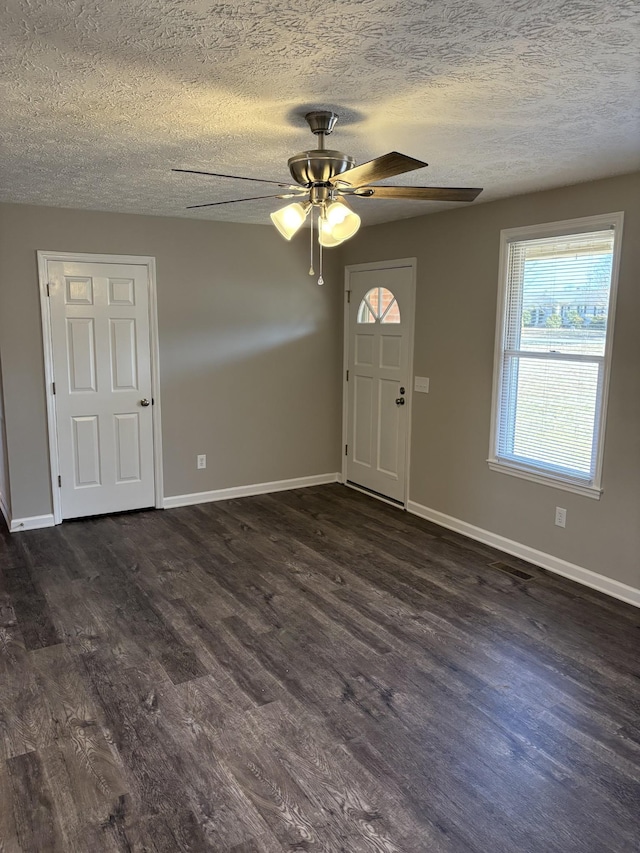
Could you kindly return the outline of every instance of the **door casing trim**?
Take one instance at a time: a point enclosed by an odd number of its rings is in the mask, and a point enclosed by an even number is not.
[[[44,357],[44,370],[52,501],[54,525],[62,523],[62,510],[60,493],[57,480],[59,473],[59,460],[56,409],[56,399],[53,393],[54,370],[50,302],[47,292],[47,265],[49,261],[59,261],[99,263],[133,264],[146,267],[149,299],[149,316],[152,396],[154,404],[152,410],[155,508],[163,508],[163,482],[161,414],[156,277],[155,258],[150,256],[120,255],[62,252],[39,250],[37,255]]]
[[[345,265],[343,328],[343,369],[342,374],[343,396],[342,438],[341,453],[342,458],[341,477],[342,483],[347,483],[347,457],[343,449],[348,443],[348,385],[346,377],[349,361],[349,311],[356,308],[347,300],[350,289],[350,276],[352,272],[400,268],[411,268],[410,310],[411,316],[408,328],[409,341],[407,399],[407,430],[405,454],[405,485],[403,506],[406,510],[409,499],[411,442],[412,430],[413,375],[414,365],[415,310],[417,271],[417,257],[406,258],[349,265]],[[374,493],[370,495],[376,499],[385,500],[381,495],[378,499]]]

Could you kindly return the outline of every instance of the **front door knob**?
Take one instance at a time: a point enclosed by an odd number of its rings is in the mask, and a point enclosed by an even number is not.
[[[140,401],[140,405],[143,407],[147,407],[150,405],[150,401],[146,398],[145,398]]]
[[[396,397],[395,403],[400,406],[401,405],[405,405],[405,398],[403,397],[398,397],[397,399]]]

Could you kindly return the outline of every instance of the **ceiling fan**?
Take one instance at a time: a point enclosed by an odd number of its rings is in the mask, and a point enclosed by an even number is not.
[[[339,151],[325,148],[325,139],[333,130],[339,115],[329,110],[317,110],[306,113],[305,118],[312,132],[318,139],[318,148],[301,152],[288,159],[288,167],[296,184],[188,169],[173,169],[171,171],[271,184],[280,188],[280,192],[267,195],[194,205],[190,205],[187,210],[271,198],[285,199],[294,198],[298,200],[269,215],[278,230],[288,241],[296,234],[311,213],[311,238],[313,247],[313,212],[317,210],[318,241],[320,245],[320,261],[322,257],[322,249],[336,246],[355,234],[360,226],[360,217],[349,206],[346,201],[349,197],[460,202],[472,202],[483,189],[477,188],[461,188],[372,185],[378,181],[425,167],[427,163],[396,152],[391,152],[358,166],[354,158]],[[323,283],[321,272],[319,283]]]

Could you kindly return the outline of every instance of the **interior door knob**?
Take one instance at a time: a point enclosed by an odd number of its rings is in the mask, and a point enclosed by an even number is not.
[[[148,407],[150,405],[150,401],[146,398],[144,398],[140,401],[140,405],[144,407]]]
[[[395,403],[400,406],[401,405],[405,405],[405,398],[403,397],[398,397],[397,399],[396,397]]]

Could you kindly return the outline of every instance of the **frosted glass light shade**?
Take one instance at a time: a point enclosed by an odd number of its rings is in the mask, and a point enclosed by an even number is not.
[[[336,246],[355,234],[360,226],[361,220],[359,216],[351,210],[349,206],[342,200],[337,200],[330,203],[319,220],[319,242],[325,247],[331,247]]]
[[[303,224],[311,207],[309,202],[296,202],[270,214],[270,217],[274,225],[285,239],[291,240]]]
[[[321,245],[326,248],[334,247],[340,244],[342,240],[335,237],[331,223],[322,217],[320,217],[318,221],[318,240]]]
[[[346,215],[339,221],[332,225],[332,234],[334,238],[341,242],[353,236],[359,229],[361,222],[361,217],[345,205],[341,204],[339,206],[346,208]]]

